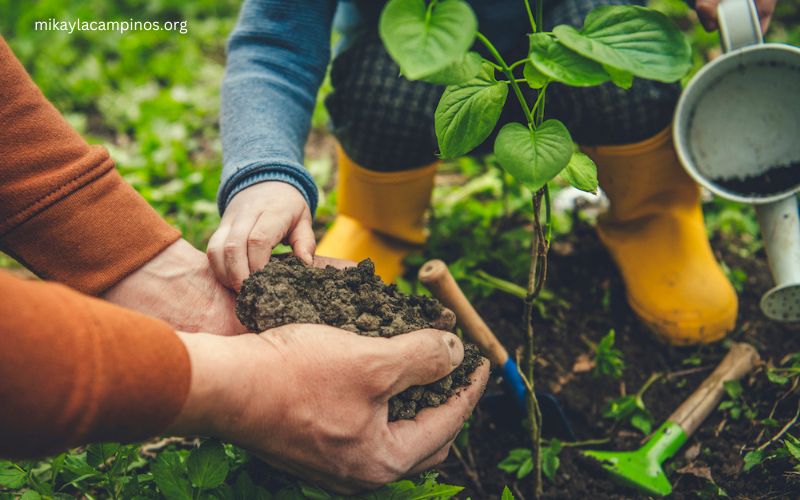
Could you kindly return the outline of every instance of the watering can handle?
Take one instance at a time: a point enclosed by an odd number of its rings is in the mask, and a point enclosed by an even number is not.
[[[678,424],[684,431],[687,437],[692,435],[709,414],[716,408],[725,391],[724,384],[726,382],[740,379],[750,372],[759,361],[760,356],[754,347],[746,343],[735,343],[727,354],[713,372],[708,376],[697,390],[670,416],[668,420]]]
[[[717,9],[720,36],[723,52],[729,52],[750,45],[754,45],[763,43],[759,17],[753,0],[721,0]]]
[[[420,270],[418,276],[423,285],[427,287],[437,299],[456,314],[457,323],[464,331],[480,348],[493,364],[500,367],[504,366],[509,357],[508,353],[465,296],[449,271],[448,267],[443,261],[436,259],[425,263]]]

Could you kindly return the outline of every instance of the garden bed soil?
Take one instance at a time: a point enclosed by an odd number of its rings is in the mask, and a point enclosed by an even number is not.
[[[355,267],[340,269],[330,266],[320,268],[307,266],[295,257],[272,258],[264,269],[254,273],[244,282],[236,302],[237,317],[249,330],[258,332],[294,323],[325,324],[366,336],[379,337],[390,337],[426,328],[452,329],[452,321],[441,304],[434,298],[401,294],[394,285],[385,285],[376,274],[371,260],[363,260]],[[464,360],[451,374],[429,385],[410,387],[389,401],[389,420],[412,419],[422,408],[439,406],[462,388],[470,385],[470,375],[481,362],[480,352],[473,344],[465,344]]]
[[[654,372],[665,374],[643,396],[656,428],[694,390],[726,354],[728,342],[696,347],[678,348],[659,343],[633,314],[626,303],[623,285],[610,258],[589,226],[581,223],[551,251],[548,285],[558,299],[545,303],[546,317],[535,317],[538,356],[537,387],[555,392],[569,416],[578,440],[611,437],[610,441],[596,448],[630,450],[640,447],[646,436],[630,427],[615,429],[611,420],[601,417],[605,403],[624,394],[634,394]],[[736,420],[717,410],[665,467],[674,488],[673,499],[719,497],[723,491],[732,498],[798,498],[800,494],[800,474],[776,460],[743,472],[743,455],[776,433],[779,428],[767,428],[742,416]],[[479,407],[469,427],[469,446],[454,453],[439,467],[441,481],[467,486],[458,498],[496,499],[506,484],[519,498],[530,498],[530,477],[520,480],[496,467],[511,449],[530,446],[522,423],[500,424]],[[737,326],[728,339],[752,343],[767,363],[778,364],[785,354],[800,351],[800,325],[769,322],[757,307],[761,294],[772,286],[763,251],[751,258],[740,257],[742,251],[732,242],[714,241],[715,252],[728,267],[743,269],[747,277],[740,291],[740,310]],[[560,453],[560,466],[553,482],[545,479],[545,498],[635,499],[638,494],[609,480],[602,470],[582,457],[577,448],[567,447]],[[792,418],[800,403],[800,396],[768,381],[762,366],[742,381],[745,400],[763,420],[775,407],[774,418],[782,426]],[[475,306],[511,352],[524,343],[521,302],[498,292]],[[591,354],[591,348],[613,327],[616,332],[616,347],[622,351],[626,367],[620,381],[597,377],[580,367]],[[488,393],[500,390],[496,379],[491,380]],[[792,431],[800,435],[800,426]]]

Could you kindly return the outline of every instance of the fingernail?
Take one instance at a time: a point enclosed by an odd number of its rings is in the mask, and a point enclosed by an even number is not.
[[[451,333],[443,333],[442,338],[448,350],[450,357],[451,366],[456,367],[461,364],[464,354],[463,349],[463,345],[458,337]]]

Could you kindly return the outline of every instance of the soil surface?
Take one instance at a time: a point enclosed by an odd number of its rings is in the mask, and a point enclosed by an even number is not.
[[[262,331],[293,323],[325,324],[366,336],[389,337],[425,328],[453,328],[442,305],[430,297],[401,294],[394,285],[386,285],[375,275],[373,263],[369,260],[362,261],[357,266],[342,270],[329,266],[325,268],[308,267],[295,257],[272,258],[263,270],[255,272],[245,281],[237,298],[236,309],[238,318],[251,331]],[[460,389],[470,384],[469,376],[481,362],[480,353],[474,345],[465,343],[464,362],[449,375],[432,384],[412,387],[392,398],[389,403],[389,420],[412,419],[422,408],[439,406]]]
[[[558,298],[545,303],[545,315],[538,314],[534,321],[537,334],[537,388],[554,392],[567,413],[578,440],[609,439],[595,449],[631,450],[640,447],[647,436],[627,425],[618,426],[601,415],[607,402],[623,394],[634,394],[654,372],[664,375],[644,394],[644,403],[653,416],[654,429],[695,390],[727,352],[728,344],[722,342],[708,346],[676,348],[658,342],[630,310],[625,298],[624,287],[613,263],[590,226],[577,220],[572,233],[556,242],[551,250],[547,287]],[[800,476],[787,461],[773,460],[744,473],[742,456],[777,433],[794,415],[800,405],[799,389],[768,382],[764,365],[742,381],[744,401],[758,414],[754,420],[741,415],[737,420],[717,409],[673,458],[665,463],[665,469],[674,489],[673,498],[719,498],[723,492],[736,499],[777,498],[800,498]],[[511,449],[530,446],[521,418],[499,419],[485,403],[492,393],[502,391],[495,371],[483,403],[477,409],[470,424],[468,442],[439,467],[441,481],[468,486],[457,498],[498,499],[505,484],[509,486],[517,499],[531,499],[531,475],[520,480],[496,467]],[[747,258],[738,241],[712,241],[716,254],[729,268],[741,270],[747,275],[739,293],[740,307],[738,322],[729,339],[754,344],[766,365],[777,365],[786,354],[800,351],[800,325],[770,322],[757,307],[760,297],[772,284],[763,250]],[[545,498],[580,498],[603,499],[647,498],[615,483],[594,463],[583,458],[578,447],[565,447],[560,455],[560,466],[553,481],[545,479]],[[498,291],[475,304],[477,309],[511,353],[524,344],[522,302]],[[596,376],[584,366],[592,359],[592,343],[596,343],[613,327],[616,332],[616,347],[622,351],[626,367],[620,381]],[[761,423],[772,413],[778,427]],[[800,426],[795,425],[790,433],[800,436]],[[542,430],[547,434],[547,421]]]
[[[741,178],[712,179],[713,183],[727,190],[741,195],[758,196],[762,196],[769,195],[788,190],[791,187],[797,185],[800,179],[800,162],[774,167],[756,176],[749,176]]]

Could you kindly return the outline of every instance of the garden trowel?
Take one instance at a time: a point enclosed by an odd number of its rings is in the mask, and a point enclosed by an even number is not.
[[[474,308],[464,294],[449,271],[447,266],[442,260],[430,260],[421,267],[418,277],[436,298],[455,313],[458,325],[470,340],[474,341],[493,365],[501,370],[505,389],[507,394],[502,397],[487,396],[483,399],[489,413],[510,421],[525,414],[526,408],[527,389],[516,362],[509,356],[508,352]],[[574,433],[561,405],[552,393],[536,391],[542,415],[542,430],[545,434],[565,440],[575,440]]]
[[[671,493],[672,486],[662,467],[663,462],[675,454],[719,403],[725,391],[724,382],[738,380],[751,371],[760,359],[754,347],[746,343],[736,343],[713,372],[701,385],[653,434],[643,447],[634,451],[602,451],[590,450],[582,453],[600,462],[602,466],[617,482],[637,489],[649,495],[665,496]]]

